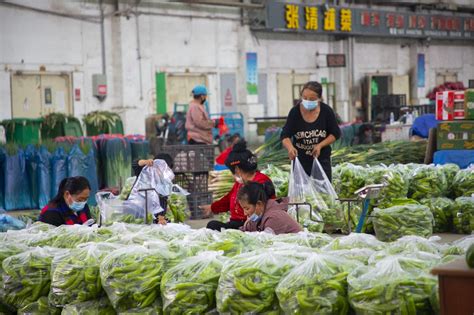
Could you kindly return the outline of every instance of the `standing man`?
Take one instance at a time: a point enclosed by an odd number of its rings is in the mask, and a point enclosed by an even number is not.
[[[207,90],[205,86],[201,85],[197,85],[192,91],[193,99],[190,103],[187,111],[185,129],[186,127],[187,133],[188,143],[192,145],[210,145],[213,143],[212,130],[215,126],[215,122],[209,118],[204,105],[207,98]]]

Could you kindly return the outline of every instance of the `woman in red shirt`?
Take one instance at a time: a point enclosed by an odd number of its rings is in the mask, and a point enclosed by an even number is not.
[[[222,229],[238,229],[243,226],[247,218],[237,199],[238,192],[243,185],[248,182],[256,182],[260,183],[271,182],[270,178],[257,170],[257,158],[251,151],[247,149],[245,141],[240,141],[234,145],[233,149],[229,155],[225,164],[231,171],[235,179],[235,182],[230,192],[218,201],[216,201],[210,205],[202,206],[205,215],[216,214],[230,211],[230,218],[229,222],[225,223],[213,220],[207,224],[207,228],[210,229],[219,231]],[[273,200],[276,196],[272,196]]]

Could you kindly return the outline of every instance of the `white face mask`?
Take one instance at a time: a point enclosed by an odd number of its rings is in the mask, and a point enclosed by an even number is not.
[[[319,104],[319,101],[311,101],[302,99],[302,105],[308,110],[313,110],[317,108]]]

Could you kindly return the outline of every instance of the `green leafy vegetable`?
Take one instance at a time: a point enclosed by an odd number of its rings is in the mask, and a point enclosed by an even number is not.
[[[462,197],[460,196],[468,197],[472,196],[474,193],[474,169],[470,169],[460,170],[456,175],[453,182],[453,190],[456,197]]]
[[[446,196],[448,192],[448,187],[446,178],[445,174],[441,168],[428,165],[423,165],[418,167],[412,172],[412,176],[409,189],[409,196],[414,199],[418,200],[426,198],[441,197]]]
[[[435,223],[433,227],[433,233],[440,233],[447,232],[451,231],[452,221],[452,209],[454,202],[448,198],[442,197],[436,198],[424,199],[420,200],[421,204],[429,207],[434,217],[434,221]]]

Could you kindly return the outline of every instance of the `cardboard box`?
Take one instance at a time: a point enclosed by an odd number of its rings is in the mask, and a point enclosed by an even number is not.
[[[438,124],[437,131],[437,146],[438,150],[454,150],[458,149],[461,150],[470,149],[474,150],[474,121],[454,121],[450,122],[443,122]]]
[[[472,120],[474,120],[474,89],[470,89],[465,91],[464,101],[465,119]]]
[[[465,112],[464,91],[446,91],[442,92],[436,92],[436,119],[441,120],[448,121],[465,119]]]

